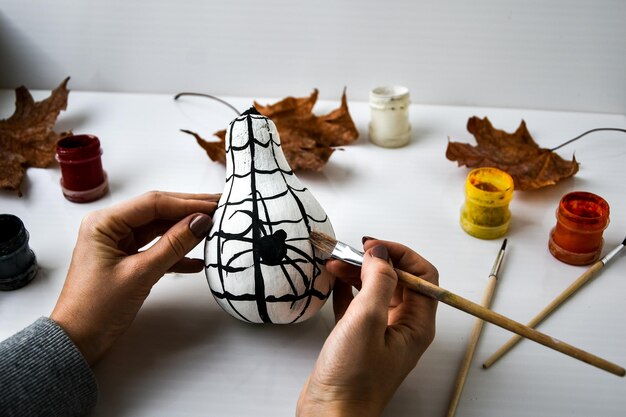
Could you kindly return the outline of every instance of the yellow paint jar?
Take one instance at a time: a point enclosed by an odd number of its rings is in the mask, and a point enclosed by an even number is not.
[[[508,207],[513,195],[514,185],[512,177],[507,173],[496,168],[486,167],[472,170],[468,175],[465,185],[465,202],[461,209],[460,223],[464,231],[475,237],[483,239],[494,239],[502,236],[507,232],[511,215]]]

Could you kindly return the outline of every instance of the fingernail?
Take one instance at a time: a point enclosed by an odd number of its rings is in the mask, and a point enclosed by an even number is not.
[[[189,224],[189,228],[195,237],[200,238],[204,237],[210,231],[212,224],[212,220],[210,216],[204,214],[200,214],[193,218]]]
[[[362,243],[363,245],[366,241],[371,240],[375,240],[377,239],[369,236],[363,236],[362,239]]]
[[[372,248],[370,252],[372,256],[387,261],[389,260],[389,256],[388,251],[386,247],[382,245],[377,245]]]

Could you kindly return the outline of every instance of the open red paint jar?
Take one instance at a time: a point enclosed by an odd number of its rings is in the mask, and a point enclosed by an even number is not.
[[[62,174],[61,185],[64,196],[71,201],[81,203],[97,200],[108,191],[108,183],[106,174],[103,169],[101,159],[102,152],[99,139],[92,135],[77,135],[64,138],[57,143],[56,158],[60,165]]]
[[[574,265],[585,265],[593,263],[599,259],[603,245],[603,232],[609,224],[609,204],[602,198],[592,193],[586,192],[571,192],[562,197],[556,212],[557,223],[551,232],[548,246],[550,251],[555,257],[563,262]]]

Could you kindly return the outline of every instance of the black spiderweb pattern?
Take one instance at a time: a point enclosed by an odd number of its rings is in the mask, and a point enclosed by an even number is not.
[[[226,186],[215,215],[216,223],[206,242],[206,270],[213,295],[225,309],[244,321],[255,322],[257,317],[248,317],[238,309],[238,303],[254,303],[261,322],[271,323],[270,306],[275,303],[287,303],[291,309],[300,308],[291,322],[297,321],[306,313],[314,298],[324,300],[330,296],[331,288],[320,290],[315,285],[322,272],[320,265],[322,260],[317,257],[308,239],[311,230],[332,230],[328,219],[320,206],[318,219],[306,211],[307,189],[301,186],[288,165],[281,151],[277,152],[281,145],[272,133],[269,120],[252,109],[231,122],[226,145],[227,167]],[[279,275],[289,289],[288,293],[272,294],[272,289],[266,287],[268,274]],[[246,123],[247,137],[232,137],[237,123]],[[247,291],[234,293],[228,290],[231,282]],[[262,123],[261,137],[255,137],[254,123]],[[284,206],[295,205],[296,210],[285,210]],[[218,285],[210,279],[212,274],[217,277]],[[281,216],[288,217],[286,213],[291,213],[294,218],[275,218]],[[229,225],[237,225],[238,229],[231,231]]]

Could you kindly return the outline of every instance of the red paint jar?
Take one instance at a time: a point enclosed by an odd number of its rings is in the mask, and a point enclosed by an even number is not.
[[[555,257],[563,262],[574,265],[585,265],[593,263],[599,259],[603,245],[603,232],[609,224],[609,204],[602,198],[592,193],[586,192],[571,192],[562,197],[556,213],[557,223],[550,233],[549,250]]]
[[[56,158],[60,165],[62,174],[61,185],[64,196],[71,201],[81,203],[97,200],[108,191],[108,183],[106,174],[102,167],[101,156],[102,152],[99,139],[92,135],[77,135],[64,138],[57,143]]]

